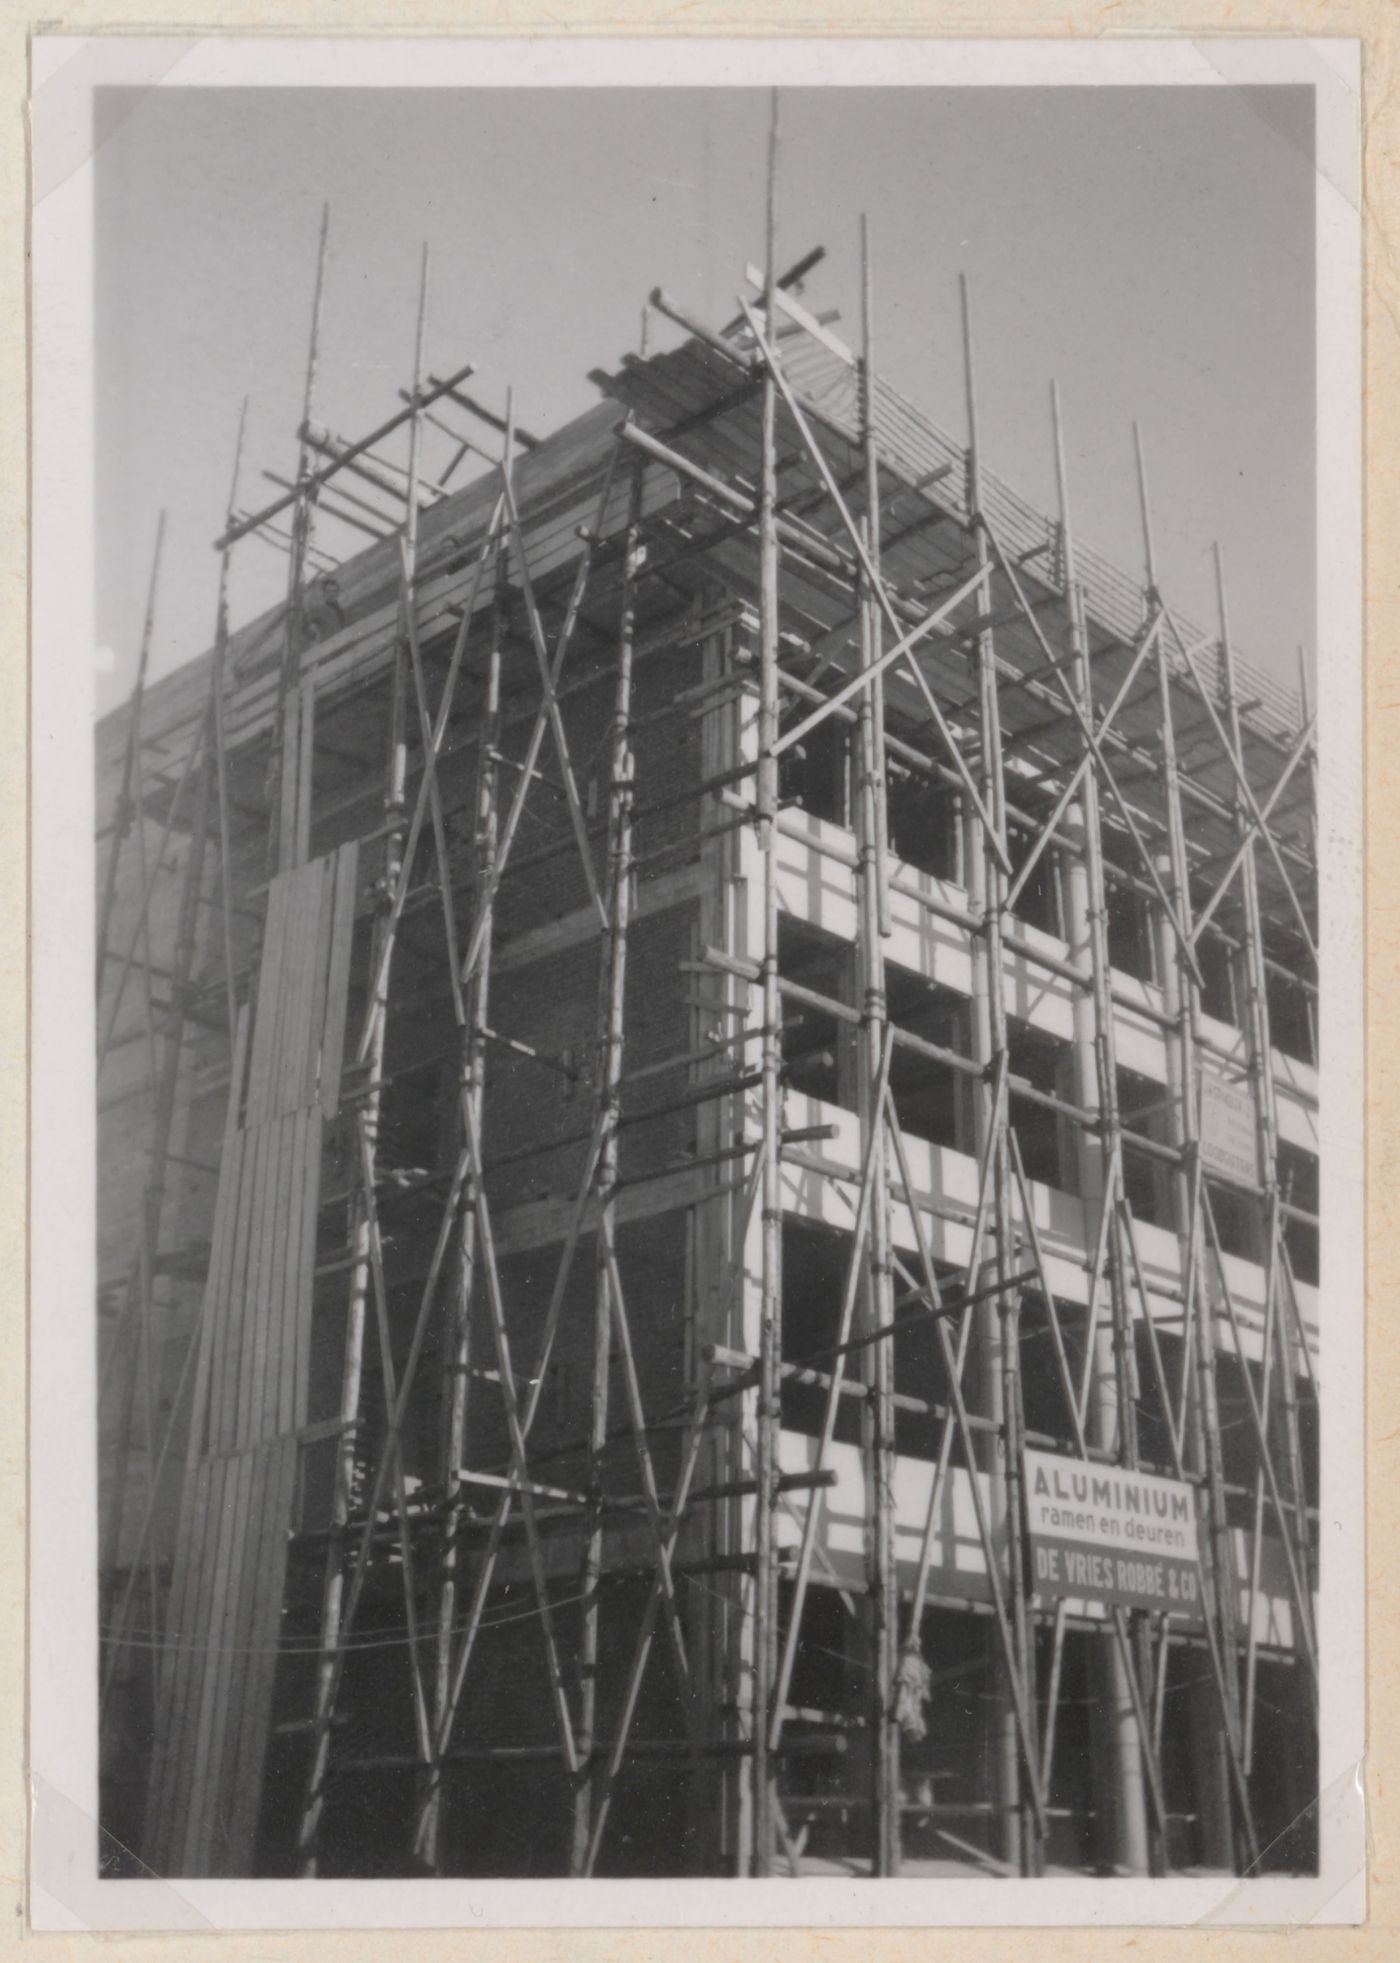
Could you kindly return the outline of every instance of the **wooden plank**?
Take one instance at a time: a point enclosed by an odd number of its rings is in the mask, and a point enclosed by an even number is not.
[[[235,1262],[215,1374],[216,1417],[210,1429],[213,1450],[224,1450],[235,1444],[240,1364],[249,1290],[255,1279],[256,1245],[253,1238],[253,1225],[258,1216],[262,1189],[266,1179],[267,1133],[262,1126],[247,1134],[246,1147],[250,1148],[251,1164],[245,1162],[236,1244]]]
[[[216,1462],[206,1461],[201,1468],[200,1504],[195,1545],[198,1551],[180,1634],[183,1652],[183,1683],[173,1757],[171,1789],[171,1816],[168,1822],[168,1858],[174,1863],[181,1859],[181,1824],[187,1815],[194,1743],[208,1654],[203,1645],[212,1581],[212,1566],[209,1553],[217,1539],[222,1484]]]
[[[250,1012],[246,1003],[238,1010],[232,1058],[209,1267],[198,1332],[199,1349],[192,1400],[187,1466],[204,1450],[209,1434],[209,1386],[214,1354],[226,1307],[232,1273],[244,1154],[244,1136],[239,1127],[242,1092],[248,1066],[250,1042]]]
[[[841,339],[833,334],[811,315],[793,296],[778,287],[773,295],[776,307],[847,367],[854,368],[857,364],[857,358]],[[746,281],[761,293],[767,289],[765,275],[751,263],[745,266]]]
[[[252,1452],[237,1461],[235,1504],[237,1510],[230,1565],[230,1591],[221,1625],[215,1637],[218,1668],[215,1696],[215,1732],[206,1776],[212,1801],[207,1809],[205,1866],[208,1873],[227,1872],[223,1846],[222,1821],[232,1797],[227,1784],[232,1765],[232,1751],[241,1719],[250,1659],[246,1653],[252,1628],[249,1601],[261,1554],[255,1531],[266,1471],[267,1453]]]
[[[235,1849],[245,1870],[252,1864],[251,1826],[246,1824],[245,1788],[249,1773],[249,1759],[258,1762],[270,1712],[270,1696],[258,1713],[259,1685],[266,1679],[270,1689],[279,1662],[275,1649],[280,1640],[282,1607],[285,1584],[285,1508],[281,1462],[287,1441],[264,1441],[257,1454],[262,1466],[260,1505],[251,1526],[252,1559],[247,1576],[249,1607],[246,1663],[240,1709],[240,1727],[232,1788]]]
[[[269,1293],[275,1249],[281,1166],[282,1127],[270,1122],[263,1133],[263,1154],[267,1170],[260,1194],[253,1240],[254,1255],[250,1256],[250,1285],[246,1291],[247,1311],[243,1329],[239,1379],[238,1418],[231,1444],[253,1442],[260,1434],[259,1415],[253,1401],[265,1363]]]
[[[300,748],[298,765],[295,840],[295,856],[297,864],[305,864],[309,858],[314,760],[315,709],[316,681],[314,669],[299,685],[299,720]]]
[[[264,1386],[260,1436],[271,1437],[288,1428],[291,1399],[290,1380],[293,1372],[295,1315],[292,1303],[296,1287],[296,1272],[300,1250],[300,1209],[304,1182],[305,1110],[294,1110],[284,1118],[283,1170],[279,1183],[279,1213],[276,1256],[269,1307],[268,1367]]]
[[[299,1245],[300,1190],[304,1179],[303,1155],[305,1131],[305,1111],[295,1110],[284,1119],[283,1166],[280,1183],[277,1257],[269,1306],[268,1365],[262,1407],[262,1436],[271,1437],[286,1428],[281,1418],[284,1380],[290,1371],[293,1323],[289,1308],[289,1291],[295,1284],[295,1268]]]
[[[216,1696],[216,1724],[208,1774],[211,1790],[216,1796],[209,1824],[208,1872],[219,1874],[233,1872],[227,1842],[229,1817],[236,1798],[237,1760],[240,1733],[246,1718],[247,1686],[253,1659],[249,1651],[256,1638],[254,1602],[261,1559],[261,1523],[264,1510],[268,1452],[261,1450],[243,1454],[239,1464],[240,1512],[232,1561],[233,1584],[227,1647],[220,1651],[220,1684]]]
[[[270,1172],[258,1228],[258,1281],[248,1333],[247,1392],[238,1434],[238,1443],[256,1443],[277,1428],[267,1422],[268,1384],[274,1364],[272,1356],[278,1307],[278,1274],[283,1251],[289,1145],[288,1126],[295,1121],[280,1117],[267,1126]]]
[[[243,1156],[243,1135],[235,1131],[222,1156],[211,1236],[210,1260],[197,1330],[191,1340],[197,1343],[186,1457],[187,1470],[205,1450],[209,1429],[209,1388],[218,1331],[224,1316],[232,1264]]]
[[[269,888],[264,917],[264,934],[259,967],[256,1007],[245,1128],[252,1129],[263,1121],[268,1087],[272,1066],[271,1050],[282,953],[283,926],[286,904],[286,886],[280,879],[274,879]]]
[[[304,1105],[295,1113],[294,1177],[290,1180],[278,1358],[277,1393],[271,1414],[274,1428],[280,1435],[294,1428],[298,1323],[303,1282],[304,1217],[308,1179],[310,1109]]]
[[[195,1695],[190,1705],[188,1736],[181,1756],[186,1787],[182,1797],[184,1819],[176,1822],[177,1873],[190,1875],[201,1873],[202,1825],[207,1799],[206,1765],[213,1728],[217,1669],[212,1644],[221,1623],[228,1592],[230,1562],[236,1514],[234,1462],[219,1457],[212,1462],[212,1529],[211,1554],[196,1627],[190,1637],[195,1659]]]
[[[186,1871],[194,1756],[204,1691],[208,1654],[204,1639],[214,1575],[212,1553],[218,1542],[224,1473],[222,1461],[207,1460],[202,1467],[205,1485],[205,1514],[200,1544],[207,1552],[197,1566],[189,1620],[183,1634],[186,1667],[182,1703],[172,1759],[166,1853],[167,1871],[178,1875]]]
[[[197,1332],[192,1339],[198,1343],[186,1459],[187,1468],[198,1458],[207,1434],[207,1402],[214,1349],[226,1288],[237,1213],[243,1144],[237,1126],[239,1091],[247,1056],[249,1019],[246,1005],[239,1010],[235,1036],[230,1085],[211,1238],[210,1256]]]
[[[298,1100],[304,1104],[315,1103],[317,1095],[326,1017],[328,972],[334,914],[338,855],[332,854],[322,862],[320,903],[312,978],[312,996],[308,1040]]]
[[[296,1023],[302,978],[307,927],[304,904],[307,869],[299,867],[284,874],[288,890],[287,946],[284,956],[284,970],[281,984],[277,1033],[275,1094],[269,1105],[269,1117],[282,1115],[287,1110],[290,1089],[289,1072],[292,1067],[296,1042]]]
[[[320,1082],[322,1112],[327,1119],[338,1114],[348,999],[348,987],[358,869],[358,845],[353,841],[341,847],[337,856],[334,915],[328,975],[326,1018],[323,1040]]]
[[[293,1145],[290,1177],[286,1180],[287,1202],[277,1333],[275,1381],[271,1387],[269,1415],[270,1431],[280,1434],[292,1428],[294,1411],[297,1334],[304,1228],[303,1215],[305,1202],[308,1114],[305,1106],[295,1112],[289,1122],[292,1127]]]
[[[256,1134],[240,1133],[238,1142],[239,1180],[230,1215],[227,1269],[215,1317],[209,1328],[209,1362],[207,1395],[204,1401],[203,1434],[198,1448],[203,1456],[211,1455],[219,1444],[233,1305],[241,1284],[241,1274],[246,1247],[246,1215],[251,1204],[252,1184],[256,1167]]]
[[[238,1259],[225,1322],[225,1336],[216,1379],[219,1397],[217,1426],[212,1435],[212,1449],[220,1454],[230,1451],[239,1442],[250,1301],[257,1287],[258,1233],[263,1193],[267,1178],[271,1139],[269,1128],[260,1125],[248,1135],[253,1160],[247,1204],[240,1222]]]
[[[281,763],[279,779],[278,866],[284,870],[295,863],[296,843],[298,764],[300,753],[300,714],[301,704],[299,695],[294,689],[286,695],[282,735]]]
[[[310,1408],[310,1357],[322,1163],[323,1123],[320,1107],[312,1105],[307,1113],[306,1182],[302,1203],[302,1237],[297,1274],[295,1345],[292,1423],[299,1427],[307,1422]]]
[[[158,1773],[169,1738],[178,1674],[183,1653],[178,1645],[192,1568],[191,1549],[200,1545],[196,1536],[200,1468],[186,1470],[181,1493],[161,1637],[166,1646],[161,1652],[154,1727],[158,1750],[151,1772]],[[153,1790],[157,1780],[148,1781]]]
[[[305,1200],[308,1174],[307,1160],[310,1119],[308,1106],[301,1106],[291,1120],[293,1127],[292,1175],[288,1182],[288,1195],[275,1394],[270,1406],[269,1419],[272,1430],[278,1434],[290,1431],[294,1424],[297,1333],[302,1281]]]
[[[260,1122],[268,1123],[281,1112],[284,1083],[284,1065],[285,1023],[295,971],[296,945],[300,924],[296,903],[298,881],[295,873],[283,872],[277,882],[282,894],[281,946],[276,991],[272,1002],[269,1056],[269,1080]]]
[[[297,1043],[296,1027],[300,1006],[307,926],[304,906],[307,869],[299,868],[287,874],[289,912],[284,972],[280,995],[275,1068],[275,1090],[269,1106],[269,1117],[282,1117],[288,1108],[293,1087],[288,1079],[294,1066]]]
[[[239,1678],[239,1694],[230,1715],[229,1760],[225,1776],[230,1802],[229,1840],[221,1870],[227,1873],[237,1872],[243,1849],[241,1828],[242,1790],[253,1719],[252,1694],[263,1660],[257,1653],[262,1637],[262,1620],[258,1613],[258,1598],[264,1583],[267,1519],[275,1494],[272,1467],[278,1448],[275,1443],[264,1442],[248,1455],[257,1463],[254,1504],[250,1510],[248,1544],[255,1557],[245,1564],[243,1589],[244,1603]]]
[[[258,1011],[254,1031],[255,1053],[246,1124],[249,1129],[264,1122],[268,1113],[268,1099],[275,1063],[276,1035],[289,903],[287,882],[279,876],[269,886],[262,954],[260,965]]]
[[[152,1816],[152,1856],[158,1872],[168,1872],[173,1864],[172,1842],[180,1792],[187,1716],[192,1691],[193,1655],[188,1640],[196,1615],[204,1549],[206,1545],[211,1471],[209,1461],[202,1461],[187,1475],[189,1506],[184,1563],[178,1572],[166,1631],[174,1646],[170,1654],[171,1667],[167,1684],[163,1687],[157,1753],[153,1763],[148,1802]]]
[[[249,1510],[257,1463],[256,1454],[226,1461],[225,1504],[229,1514],[229,1530],[223,1549],[219,1591],[208,1629],[209,1659],[207,1707],[208,1725],[201,1732],[195,1767],[195,1790],[192,1809],[198,1816],[197,1873],[213,1873],[218,1814],[224,1798],[223,1773],[228,1734],[237,1710],[236,1638],[244,1595],[244,1571],[249,1539]]]
[[[298,975],[293,1014],[289,1026],[289,1046],[286,1061],[286,1108],[291,1109],[302,1105],[308,1073],[314,1068],[318,1037],[315,1025],[322,890],[332,876],[327,861],[319,858],[304,868],[298,905],[303,918],[298,950]]]
[[[270,1724],[280,1658],[278,1653],[287,1567],[287,1539],[298,1450],[294,1439],[279,1438],[261,1451],[265,1467],[265,1499],[257,1526],[258,1562],[252,1588],[253,1603],[236,1780],[231,1785],[233,1852],[241,1870],[246,1872],[254,1856]]]
[[[268,1226],[270,1249],[266,1294],[263,1309],[254,1437],[265,1439],[278,1432],[279,1370],[285,1302],[285,1285],[289,1239],[295,1203],[295,1184],[300,1174],[295,1159],[297,1143],[297,1113],[288,1111],[278,1123],[278,1174]]]
[[[241,1104],[248,1063],[250,1028],[250,1007],[246,1002],[238,1006],[231,1057],[229,1085],[221,1152],[221,1157],[229,1151],[237,1134],[241,1128]]]
[[[260,1321],[256,1400],[253,1410],[253,1428],[249,1435],[262,1440],[278,1432],[278,1376],[289,1235],[294,1208],[294,1184],[300,1173],[295,1161],[297,1138],[297,1113],[289,1110],[277,1123],[277,1174],[275,1188],[271,1195],[267,1225],[269,1250],[265,1293]]]

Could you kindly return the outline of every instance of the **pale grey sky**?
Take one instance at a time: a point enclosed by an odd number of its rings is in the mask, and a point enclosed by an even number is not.
[[[392,414],[410,377],[419,249],[432,249],[427,364],[440,372],[475,361],[474,392],[499,407],[509,383],[525,426],[546,432],[597,399],[586,373],[636,346],[642,302],[658,283],[716,324],[733,315],[746,259],[762,259],[767,90],[213,90],[101,90],[97,114],[98,637],[117,657],[98,694],[106,708],[130,687],[158,510],[170,512],[152,672],[164,672],[208,645],[214,614],[216,557],[240,400],[250,397],[243,502],[273,495],[260,469],[291,473],[321,205],[331,202],[331,240],[317,409],[324,422],[351,436]],[[783,92],[780,261],[824,243],[829,255],[807,288],[813,308],[839,307],[848,337],[858,332],[858,215],[870,214],[876,259],[879,365],[889,380],[954,435],[964,431],[956,275],[971,280],[986,461],[1028,498],[1053,505],[1047,385],[1057,377],[1065,401],[1078,532],[1130,572],[1141,564],[1129,425],[1141,420],[1149,448],[1161,585],[1202,626],[1214,623],[1210,543],[1226,548],[1235,636],[1249,657],[1292,683],[1298,646],[1315,638],[1313,100],[1306,88],[831,88]],[[235,558],[234,618],[246,617],[281,593],[285,562],[254,540]]]

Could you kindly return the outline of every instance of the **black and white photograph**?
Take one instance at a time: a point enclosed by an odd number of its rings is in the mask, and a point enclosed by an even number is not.
[[[1361,1397],[1359,63],[1351,42],[769,45],[171,42],[35,44],[34,1577],[34,1921],[52,1928],[582,1923],[1357,1920],[1364,1912]]]

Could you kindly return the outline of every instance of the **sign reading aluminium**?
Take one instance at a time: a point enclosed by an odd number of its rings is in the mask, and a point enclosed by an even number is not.
[[[1185,1618],[1201,1617],[1198,1519],[1193,1488],[1173,1479],[1026,1449],[1024,1456],[1024,1491],[1035,1591],[1040,1597],[1067,1598],[1157,1610]]]

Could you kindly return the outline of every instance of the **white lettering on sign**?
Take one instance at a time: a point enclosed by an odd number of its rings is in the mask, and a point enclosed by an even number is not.
[[[1201,1074],[1201,1118],[1200,1141],[1202,1159],[1206,1169],[1234,1181],[1253,1185],[1258,1183],[1258,1132],[1254,1099],[1248,1087],[1232,1084],[1208,1073]]]
[[[1198,1515],[1191,1486],[1159,1475],[1096,1464],[1027,1449],[1023,1457],[1025,1507],[1037,1592],[1164,1610],[1186,1616],[1198,1614],[1200,1604]]]

